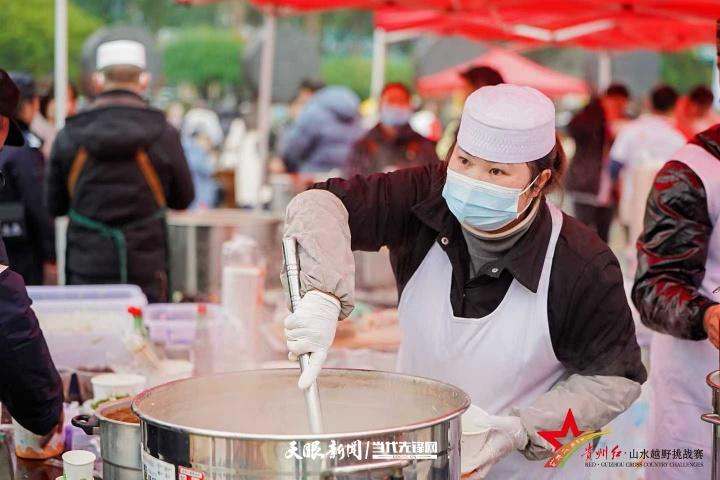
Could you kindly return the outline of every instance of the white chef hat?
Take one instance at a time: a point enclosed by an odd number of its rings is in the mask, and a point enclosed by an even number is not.
[[[474,156],[490,161],[502,163],[522,163],[539,159],[550,153],[555,145],[555,109],[551,100],[535,88],[506,84],[482,87],[471,94],[465,102],[457,138],[457,144],[461,149]]]
[[[110,66],[119,65],[128,65],[135,66],[144,70],[146,67],[146,53],[144,45],[139,42],[131,40],[117,40],[104,43],[99,46],[97,50],[96,63],[97,70],[101,70]]]

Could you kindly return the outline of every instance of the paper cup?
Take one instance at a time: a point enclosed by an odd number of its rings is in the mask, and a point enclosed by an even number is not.
[[[93,480],[93,476],[94,464],[96,457],[93,453],[82,450],[74,450],[64,453],[62,456],[63,462],[64,476],[66,480]]]
[[[144,376],[131,374],[119,374],[113,373],[111,374],[103,374],[96,376],[91,379],[95,401],[102,400],[112,397],[131,396],[135,396],[143,390],[146,384],[146,379]]]

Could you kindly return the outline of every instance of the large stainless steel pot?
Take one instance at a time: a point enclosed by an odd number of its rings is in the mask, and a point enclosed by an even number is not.
[[[93,415],[78,415],[71,420],[73,425],[84,430],[88,435],[99,434],[101,438],[101,449],[103,461],[103,480],[137,480],[142,478],[142,465],[140,451],[140,425],[122,422],[108,418],[111,413],[131,406],[133,398],[128,398],[106,403],[99,406]]]
[[[324,370],[318,380],[325,433],[312,435],[308,422],[303,394],[297,387],[298,370],[280,370],[245,371],[206,377],[197,377],[160,386],[142,393],[136,397],[132,407],[141,420],[143,466],[146,479],[171,480],[183,474],[182,478],[227,479],[369,479],[460,479],[460,415],[471,405],[468,396],[458,388],[428,379],[390,373],[359,370]],[[427,458],[406,458],[414,453]],[[405,458],[387,458],[395,453]]]
[[[712,475],[712,480],[720,480],[720,370],[708,374],[707,379],[707,384],[712,388],[713,394],[712,401],[713,409],[713,413],[703,415],[701,419],[713,425],[713,452]]]

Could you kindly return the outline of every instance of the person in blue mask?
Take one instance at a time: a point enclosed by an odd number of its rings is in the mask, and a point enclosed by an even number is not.
[[[430,164],[438,162],[435,143],[414,131],[409,123],[413,113],[411,102],[411,93],[407,86],[401,83],[389,83],[384,88],[381,94],[379,108],[379,119],[377,125],[369,131],[359,140],[355,143],[348,163],[347,174],[352,175],[356,174],[365,175],[380,172],[387,172],[399,169]]]
[[[474,404],[462,417],[462,470],[468,478],[517,479],[589,479],[582,452],[575,453],[561,469],[547,468],[541,459],[550,457],[563,440],[547,433],[562,430],[571,410],[579,431],[599,430],[630,406],[638,396],[646,376],[617,259],[598,235],[545,199],[548,193],[561,185],[566,160],[555,133],[555,108],[548,98],[533,88],[503,84],[480,88],[466,100],[455,145],[445,163],[350,179],[331,179],[296,197],[288,207],[284,235],[298,241],[303,297],[297,309],[284,320],[290,356],[310,353],[310,365],[300,377],[299,388],[307,388],[320,372],[334,338],[338,321],[347,318],[354,306],[354,268],[352,250],[376,250],[387,245],[400,296],[397,310],[402,334],[397,366],[399,372],[437,379],[463,388]],[[457,463],[457,452],[452,452],[449,461]]]

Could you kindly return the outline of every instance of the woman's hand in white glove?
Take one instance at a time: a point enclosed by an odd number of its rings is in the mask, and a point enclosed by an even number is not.
[[[462,416],[461,465],[463,478],[478,479],[484,478],[495,464],[504,457],[513,451],[525,448],[528,442],[527,432],[518,417],[510,416],[497,416],[491,415],[475,405],[471,405],[470,409]]]
[[[334,339],[341,308],[339,300],[332,296],[318,291],[313,290],[306,293],[293,313],[287,317],[284,322],[288,348],[290,352],[289,358],[295,362],[300,355],[310,353],[309,366],[301,375],[298,384],[299,388],[306,389],[314,383],[321,370]]]

